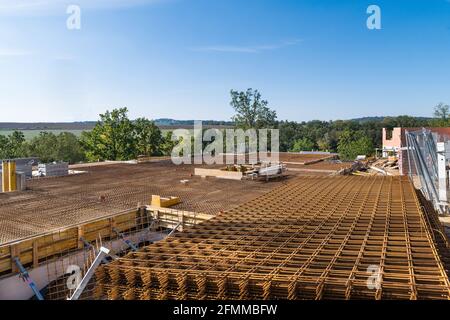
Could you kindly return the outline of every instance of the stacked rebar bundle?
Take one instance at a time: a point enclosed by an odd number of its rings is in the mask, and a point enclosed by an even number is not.
[[[95,297],[99,299],[450,299],[450,285],[446,271],[447,253],[447,241],[440,229],[435,212],[428,206],[422,207],[421,200],[409,180],[403,177],[347,177],[304,177],[281,186],[268,193],[201,224],[132,253],[98,269],[96,279]]]
[[[51,177],[63,176],[68,175],[68,163],[64,162],[59,162],[61,163],[55,163],[39,164],[38,167],[38,173],[44,176]]]

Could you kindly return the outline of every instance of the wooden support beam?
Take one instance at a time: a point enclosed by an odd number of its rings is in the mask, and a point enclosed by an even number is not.
[[[39,263],[39,253],[38,248],[39,250],[38,241],[35,240],[33,243],[33,266],[34,268],[38,267]]]
[[[11,252],[10,257],[11,255],[11,268],[13,273],[17,273],[19,271],[17,266],[14,260],[15,257],[19,257],[20,259],[20,249],[18,244],[15,244],[10,247]]]
[[[110,227],[110,238],[114,238],[113,237],[115,234],[114,230],[116,227],[116,221],[114,217],[112,217],[109,219]]]
[[[78,245],[78,249],[80,249],[84,248],[84,244],[82,240],[81,242],[81,238],[84,237],[84,229],[82,225],[80,226],[78,226],[77,229]]]

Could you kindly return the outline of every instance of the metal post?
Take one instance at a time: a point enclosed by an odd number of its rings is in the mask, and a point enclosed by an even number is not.
[[[119,232],[116,228],[114,228],[112,229],[125,244],[127,244],[132,251],[137,251],[138,249],[138,247],[130,240],[125,238],[123,234]]]
[[[168,237],[172,235],[178,228],[181,224],[182,226],[182,222],[179,222],[171,231],[167,236]]]
[[[23,266],[18,257],[14,257],[14,261],[17,266],[18,267],[20,272],[20,276],[24,282],[26,282],[30,288],[31,288],[35,295],[38,300],[44,300],[43,296],[42,295],[33,281],[30,277],[28,272]]]

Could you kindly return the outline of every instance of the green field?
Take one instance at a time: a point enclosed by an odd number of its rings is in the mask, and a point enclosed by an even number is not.
[[[22,132],[23,132],[24,136],[27,141],[31,140],[31,139],[36,136],[40,134],[39,133],[44,131],[47,132],[51,132],[55,134],[58,134],[62,132],[69,132],[74,134],[78,137],[80,137],[82,132],[85,131],[90,131],[88,130],[58,130],[52,129],[46,130],[42,129],[44,130],[18,130]],[[7,135],[11,134],[14,130],[10,130],[0,129],[0,135]],[[174,130],[172,129],[163,129],[165,128],[161,129],[162,134],[164,135],[169,131]]]
[[[58,134],[62,132],[70,132],[74,134],[78,137],[81,136],[81,133],[86,130],[18,130],[22,132],[23,132],[24,135],[26,140],[30,140],[41,132],[45,131],[46,132],[51,132],[55,134]],[[11,134],[14,130],[0,130],[0,135],[7,135]]]

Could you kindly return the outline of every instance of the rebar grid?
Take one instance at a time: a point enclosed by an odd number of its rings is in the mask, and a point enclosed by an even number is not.
[[[283,186],[199,225],[130,254],[98,270],[95,297],[103,299],[362,299],[450,299],[450,284],[444,266],[447,253],[443,240],[437,242],[435,212],[421,209],[421,204],[413,186],[406,177],[348,177],[303,177]]]
[[[76,287],[76,282],[74,285],[74,279],[78,276],[74,273],[79,272],[80,278],[84,276],[89,267],[95,259],[96,252],[98,251],[98,242],[91,248],[87,248],[80,254],[76,254],[74,250],[72,256],[70,256],[71,252],[67,251],[62,254],[60,259],[54,259],[54,263],[47,263],[47,276],[50,282],[47,286],[45,297],[46,300],[67,300],[72,295],[74,290]],[[92,284],[87,287],[82,298],[87,300],[92,294]],[[79,268],[78,270],[72,268],[75,266]]]
[[[165,237],[168,231],[160,228],[160,221],[146,219],[144,215],[137,215],[133,222],[129,214],[119,219],[115,218],[114,223],[115,227],[106,224],[106,229],[112,229],[117,230],[110,233],[105,233],[105,228],[97,229],[92,225],[84,229],[89,232],[84,234],[78,241],[78,247],[57,250],[57,254],[47,256],[39,261],[41,265],[46,266],[49,283],[45,295],[45,300],[55,300],[66,299],[72,295],[74,290],[73,282],[76,278],[74,271],[76,269],[80,277],[84,276],[89,268],[92,264],[101,247],[104,246],[110,250],[110,257],[115,257],[123,255],[132,249],[127,241],[138,247],[152,242],[160,240]],[[86,287],[80,299],[91,299],[94,282],[95,281],[91,280],[88,287]],[[65,235],[61,233],[53,237],[62,239]],[[148,214],[142,209],[138,212]],[[122,223],[126,222],[126,226]]]
[[[321,170],[338,171],[338,170],[351,168],[354,163],[352,162],[340,162],[324,161],[323,161],[311,164],[288,164],[287,166],[288,170],[292,168],[293,169],[318,170]]]
[[[140,203],[144,205],[149,203],[152,194],[157,194],[163,196],[178,196],[183,200],[176,208],[183,210],[213,214],[229,209],[266,192],[283,182],[277,181],[266,183],[251,181],[239,181],[207,179],[192,176],[194,165],[183,165],[177,166],[168,161],[155,163],[148,163],[136,165],[124,164],[107,165],[83,169],[86,173],[77,175],[53,178],[34,179],[26,183],[30,190],[9,194],[0,194],[0,245],[18,241],[30,237],[94,219],[100,218],[136,207]],[[186,185],[179,182],[185,179],[190,180]],[[251,187],[252,193],[244,192]]]

